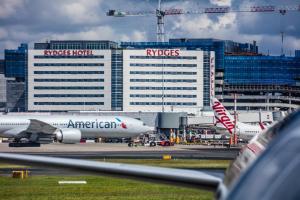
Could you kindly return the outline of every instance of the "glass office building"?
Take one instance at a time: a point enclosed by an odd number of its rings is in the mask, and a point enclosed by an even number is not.
[[[8,78],[13,78],[22,79],[24,82],[25,76],[25,69],[27,65],[27,59],[28,49],[28,45],[23,43],[15,50],[8,50],[6,49],[4,53],[5,61],[5,76]]]
[[[28,60],[27,62],[28,52],[28,44],[23,43],[16,49],[6,49],[4,52],[4,56],[5,60],[4,65],[5,65],[4,69],[4,73],[6,78],[6,101],[7,99],[6,107],[6,111],[17,112],[25,111],[25,80],[26,74],[25,69],[26,71]]]
[[[111,64],[111,76],[112,74],[111,81],[111,102],[112,110],[117,111],[122,111],[123,109],[123,51],[120,49],[113,49],[112,51]]]
[[[288,110],[297,109],[300,104],[300,89],[299,85],[300,75],[300,60],[297,56],[297,50],[294,57],[278,56],[269,56],[227,55],[225,57],[225,61],[222,78],[219,78],[224,80],[223,84],[218,85],[221,89],[216,92],[217,96],[223,100],[225,106],[230,109],[234,109],[232,93],[238,94],[237,100],[238,104],[238,110]]]
[[[296,59],[296,57],[274,56],[232,56],[225,56],[224,75],[224,80],[226,84],[233,84],[272,85],[291,85],[291,86],[296,84],[296,79],[300,74],[300,59]]]

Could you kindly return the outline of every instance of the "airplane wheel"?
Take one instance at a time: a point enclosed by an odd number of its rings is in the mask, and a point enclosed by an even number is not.
[[[150,142],[150,147],[152,147],[156,146],[156,143],[154,142]]]
[[[131,143],[128,143],[128,147],[133,147],[133,143],[129,142]]]

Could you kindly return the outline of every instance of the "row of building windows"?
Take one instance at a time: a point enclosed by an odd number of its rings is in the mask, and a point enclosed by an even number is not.
[[[34,66],[42,67],[43,66],[104,66],[104,63],[34,63]]]
[[[164,106],[165,105],[180,106],[195,106],[198,104],[194,102],[164,102]],[[130,102],[130,105],[162,105],[163,103],[161,102]]]
[[[135,87],[130,87],[130,90],[197,90],[197,87],[163,87],[165,88],[161,87],[141,87],[137,86]]]
[[[52,44],[52,49],[82,49],[83,47],[84,46],[80,43],[58,43],[56,44]],[[107,49],[108,47],[108,45],[104,43],[87,43],[86,45],[86,49]]]
[[[162,79],[164,80],[160,79],[130,79],[130,82],[170,82],[175,83],[180,82],[193,83],[198,81],[194,79]]]
[[[104,57],[104,55],[89,55],[83,56],[85,55],[69,56],[57,56],[51,55],[53,56],[47,55],[48,56],[42,55],[35,55],[34,58],[37,59],[94,59],[98,58],[103,59]]]
[[[139,98],[162,98],[162,94],[130,94],[130,97]],[[164,97],[169,98],[195,98],[198,96],[196,95],[181,95],[169,94],[165,94]]]
[[[104,79],[34,79],[34,82],[104,82]]]
[[[39,98],[47,98],[51,97],[60,98],[77,97],[104,97],[104,94],[34,94],[34,97]]]
[[[130,74],[138,74],[147,75],[145,74],[150,75],[163,75],[161,74],[170,75],[195,75],[198,73],[196,72],[180,72],[164,71],[165,72],[159,71],[130,71]]]
[[[197,67],[197,64],[166,64],[150,63],[152,64],[148,63],[130,63],[130,66],[134,67],[138,66],[139,67]]]
[[[34,102],[34,105],[104,105],[104,102]]]
[[[34,74],[104,74],[104,71],[34,71]]]
[[[130,56],[130,59],[179,59],[192,60],[196,60],[197,58],[197,56]]]
[[[66,85],[66,87],[54,86],[35,86],[34,89],[37,90],[104,90],[104,87],[103,86],[95,87],[91,87],[71,86],[67,87]]]

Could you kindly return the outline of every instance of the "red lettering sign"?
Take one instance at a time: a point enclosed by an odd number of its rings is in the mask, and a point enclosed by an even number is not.
[[[175,57],[180,55],[180,50],[178,49],[146,49],[146,55],[149,56],[170,56]]]
[[[44,56],[88,56],[93,55],[93,51],[91,50],[44,50]]]
[[[227,115],[224,107],[220,102],[214,102],[214,105],[212,106],[213,110],[219,115],[214,117],[218,120],[217,121],[216,123],[221,123],[229,132],[231,135],[233,132],[233,130],[235,126],[234,123],[236,122],[232,121],[231,121],[230,117]]]
[[[214,97],[215,93],[215,59],[216,58],[212,57],[210,59],[210,94],[211,98]]]

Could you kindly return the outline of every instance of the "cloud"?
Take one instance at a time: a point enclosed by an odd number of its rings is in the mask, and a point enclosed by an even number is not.
[[[71,23],[78,24],[89,24],[99,22],[99,19],[101,19],[99,10],[97,10],[101,5],[102,1],[100,0],[77,0],[75,1],[69,2],[62,5],[60,8],[61,15],[65,16],[67,17],[69,22]]]
[[[3,18],[7,18],[11,16],[11,15],[15,15],[17,14],[17,10],[23,7],[24,3],[24,1],[22,0],[1,0],[0,7],[0,19]]]
[[[181,16],[178,21],[174,22],[174,24],[173,33],[177,33],[178,34],[173,34],[173,37],[179,34],[182,35],[187,35],[187,34],[191,37],[199,37],[197,38],[206,37],[213,37],[224,38],[224,39],[229,36],[231,37],[233,33],[232,32],[237,30],[236,23],[236,14],[234,13],[226,13],[228,14],[221,15],[216,17],[216,19],[212,19],[207,15],[201,15],[197,17],[192,18],[184,16]]]
[[[231,6],[232,2],[232,0],[210,0],[210,3],[218,6]]]
[[[8,31],[7,33],[6,29],[0,27],[0,41],[8,37]]]
[[[53,0],[49,1],[33,0],[0,0],[0,58],[3,57],[3,50],[6,48],[16,48],[21,42],[27,42],[32,45],[33,43],[53,39],[107,40],[120,41],[156,41],[156,19],[155,15],[149,15],[142,17],[126,17],[122,18],[108,17],[104,14],[110,9],[129,11],[152,11],[156,9],[158,1],[154,0],[139,1],[135,0],[114,0],[110,1],[100,0]],[[240,13],[212,14],[169,16],[165,16],[165,30],[168,38],[214,38],[238,41],[239,42],[250,42],[256,39],[260,48],[264,53],[269,48],[271,53],[277,53],[280,48],[280,33],[283,29],[285,33],[285,49],[299,48],[300,32],[300,28],[299,12],[288,12],[284,17],[277,13]],[[208,0],[204,1],[194,0],[187,0],[183,1],[175,0],[163,0],[163,9],[176,8],[192,11],[207,7],[226,6],[231,6],[237,8],[249,7],[253,5],[266,5],[270,4],[279,5],[283,2],[276,0]],[[285,4],[291,5],[295,4],[295,0],[285,0]]]
[[[88,37],[88,40],[111,40],[116,41],[116,37],[122,39],[119,41],[146,41],[147,39],[146,33],[136,30],[132,31],[132,34],[128,34],[120,33],[113,29],[109,26],[99,26],[97,27],[90,28],[79,32],[74,33],[72,32],[61,34],[54,34],[49,37],[44,38],[41,40],[50,40],[48,39],[55,40],[86,40]]]

